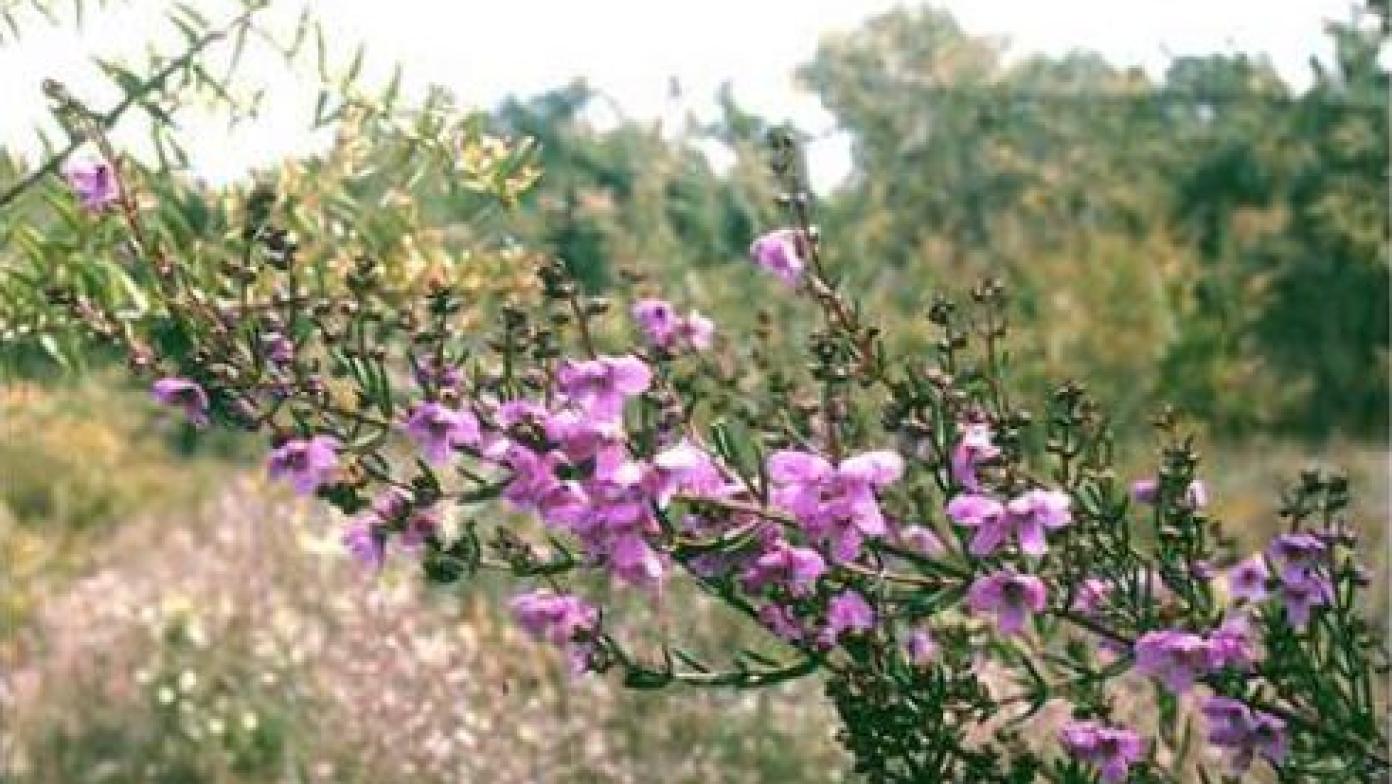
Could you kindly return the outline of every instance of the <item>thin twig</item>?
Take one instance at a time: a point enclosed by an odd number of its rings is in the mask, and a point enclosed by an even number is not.
[[[91,119],[103,131],[110,130],[126,112],[164,84],[170,76],[183,69],[208,47],[228,34],[239,26],[246,24],[255,13],[265,6],[258,4],[240,15],[223,27],[208,33],[192,43],[186,51],[139,85],[110,110]],[[45,177],[57,172],[68,159],[86,142],[86,138],[79,137],[71,140],[68,146],[0,194],[0,207],[4,207]]]

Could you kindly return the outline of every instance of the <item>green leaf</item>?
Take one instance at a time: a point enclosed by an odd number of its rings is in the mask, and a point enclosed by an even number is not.
[[[148,311],[149,301],[145,292],[140,286],[125,270],[118,267],[115,263],[111,263],[109,267],[117,286],[123,290],[139,315]]]
[[[235,73],[239,65],[244,52],[247,39],[250,28],[250,25],[241,25],[237,30],[234,39],[232,53],[228,64],[227,71],[229,75]]]
[[[67,353],[60,347],[57,340],[52,334],[45,333],[38,336],[38,340],[39,344],[46,354],[50,356],[55,362],[65,369],[72,370],[71,360]]]
[[[326,109],[329,98],[329,92],[325,89],[321,89],[316,99],[313,123],[313,129],[320,129],[325,123]]]
[[[780,666],[780,662],[775,659],[750,649],[741,649],[736,655],[737,659],[752,661],[765,667],[773,668]]]
[[[327,59],[328,55],[327,46],[324,33],[322,26],[316,21],[314,24],[316,47],[316,66],[318,75],[321,81],[327,83],[331,81],[328,72],[328,66]]]
[[[167,16],[168,20],[180,30],[189,44],[197,42],[201,36],[201,33],[186,21],[178,16],[172,13]]]
[[[21,36],[21,31],[11,11],[7,8],[2,12],[4,21],[10,30],[13,40],[18,41]]]
[[[186,17],[196,26],[205,30],[209,27],[208,20],[190,4],[182,2],[177,2],[174,6],[177,11]]]
[[[711,670],[700,661],[692,655],[679,648],[673,648],[669,650],[673,656],[687,666],[696,671],[702,673],[707,673]]]
[[[397,63],[394,67],[392,76],[382,96],[381,100],[384,110],[390,112],[394,107],[395,102],[399,94],[403,72],[401,64]]]
[[[308,4],[302,10],[296,24],[294,36],[291,42],[285,51],[288,57],[297,57],[306,39],[309,28],[310,21],[310,14]]]
[[[342,83],[345,89],[355,83],[361,71],[364,62],[365,50],[363,45],[359,43]]]

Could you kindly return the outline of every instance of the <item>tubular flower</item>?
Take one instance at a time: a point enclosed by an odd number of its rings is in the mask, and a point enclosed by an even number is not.
[[[292,439],[273,451],[268,461],[268,472],[272,479],[286,478],[299,495],[310,495],[320,486],[328,483],[337,469],[339,442],[333,437],[317,435],[307,439]]]

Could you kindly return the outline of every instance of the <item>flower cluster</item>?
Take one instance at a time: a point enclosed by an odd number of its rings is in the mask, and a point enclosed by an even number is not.
[[[814,453],[788,450],[773,454],[767,461],[767,473],[773,485],[772,500],[775,506],[792,514],[809,537],[826,548],[834,560],[843,562],[857,559],[865,539],[883,537],[888,531],[876,491],[896,482],[903,474],[903,461],[897,453],[882,451],[866,453],[849,458],[834,465],[827,459]]]
[[[451,409],[437,402],[425,402],[415,407],[405,424],[405,432],[416,444],[424,458],[432,464],[442,464],[449,460],[458,447],[479,447],[481,436],[479,422],[471,412]]]
[[[1063,492],[1038,489],[1033,489],[1003,503],[989,496],[970,493],[957,496],[947,505],[947,514],[958,524],[976,530],[969,547],[972,554],[978,556],[989,556],[1009,539],[1016,539],[1023,553],[1033,556],[1042,556],[1047,550],[1046,531],[1059,529],[1068,525],[1072,519],[1070,512],[1071,499]]]
[[[1157,679],[1170,691],[1176,694],[1184,694],[1205,676],[1228,667],[1243,669],[1250,667],[1256,657],[1255,640],[1250,625],[1243,615],[1234,615],[1208,635],[1176,630],[1149,631],[1137,640],[1134,647],[1135,667],[1138,673]]]
[[[1279,591],[1285,607],[1286,618],[1293,627],[1303,630],[1309,622],[1312,608],[1329,604],[1332,597],[1332,584],[1322,568],[1327,548],[1326,543],[1314,535],[1307,533],[1282,534],[1270,546],[1269,556],[1279,569]]]
[[[368,511],[351,522],[344,531],[343,540],[345,546],[355,559],[365,567],[375,571],[381,569],[385,561],[388,542],[392,534],[397,534],[397,544],[408,551],[418,550],[429,537],[438,533],[441,525],[438,510],[418,505],[410,495],[398,488],[388,488],[376,499]]]

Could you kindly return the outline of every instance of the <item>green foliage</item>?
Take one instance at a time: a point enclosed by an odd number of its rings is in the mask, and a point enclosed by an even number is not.
[[[1387,423],[1387,76],[1375,59],[1381,32],[1350,24],[1332,26],[1338,65],[1298,95],[1264,62],[1241,55],[1180,58],[1160,82],[1085,52],[1007,63],[1001,42],[965,33],[944,11],[900,9],[826,41],[799,77],[820,96],[853,142],[855,172],[822,206],[832,273],[855,288],[884,324],[893,324],[892,345],[925,348],[927,331],[914,321],[935,291],[957,289],[986,272],[1002,275],[1017,294],[1026,340],[1013,347],[1015,369],[1041,390],[1048,379],[1084,377],[1129,420],[1169,400],[1230,436],[1272,429],[1319,437],[1338,431],[1367,437]],[[563,256],[592,288],[621,285],[617,271],[638,268],[689,291],[691,298],[736,330],[768,299],[744,286],[722,286],[720,269],[703,269],[703,283],[682,271],[741,262],[751,227],[771,226],[770,185],[755,151],[769,125],[722,93],[723,118],[709,126],[660,131],[627,121],[601,132],[583,119],[600,97],[580,84],[523,102],[510,100],[497,114],[502,129],[539,139],[546,176],[525,208],[535,221],[528,235]],[[696,149],[710,142],[726,143],[737,155],[732,170],[715,174]]]
[[[0,596],[0,630],[19,629],[53,589],[90,567],[101,546],[134,517],[181,508],[199,499],[232,457],[242,463],[249,455],[242,440],[222,434],[193,439],[190,427],[159,415],[145,403],[143,390],[137,390],[110,372],[76,382],[49,378],[43,383],[10,383],[0,396],[0,559],[5,566],[6,589]]]

